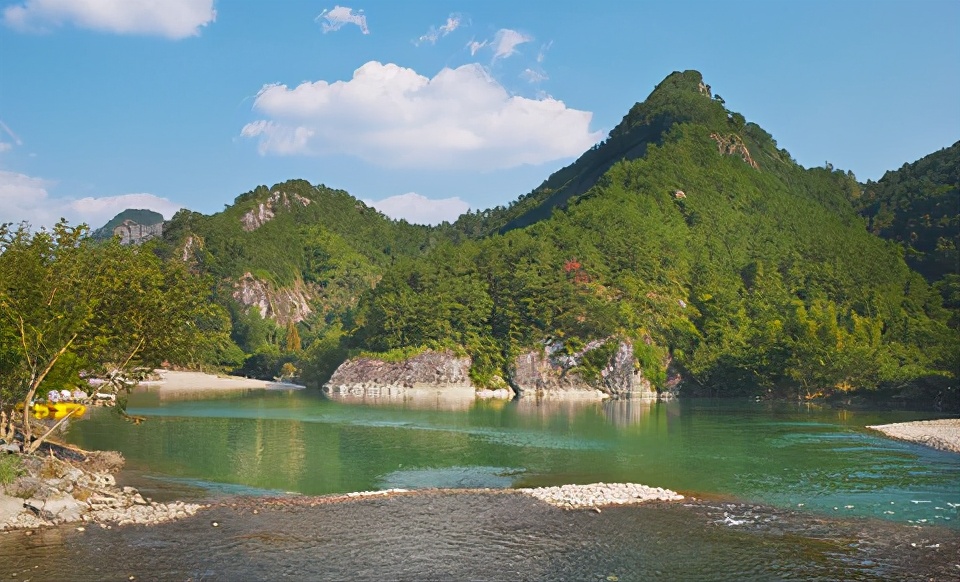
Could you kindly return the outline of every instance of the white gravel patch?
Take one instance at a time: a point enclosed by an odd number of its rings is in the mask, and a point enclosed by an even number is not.
[[[868,426],[867,428],[878,431],[892,438],[925,445],[937,449],[956,453],[960,453],[960,418],[908,422],[883,425]]]
[[[549,487],[517,489],[522,493],[527,494],[555,506],[568,509],[583,508],[593,508],[611,505],[635,504],[652,501],[677,501],[685,498],[681,495],[668,489],[653,487],[632,483],[615,483],[609,484],[600,482],[586,485],[568,485]]]

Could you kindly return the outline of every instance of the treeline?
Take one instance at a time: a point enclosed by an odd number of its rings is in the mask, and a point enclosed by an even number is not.
[[[851,199],[857,211],[866,218],[868,227],[873,234],[898,243],[904,250],[907,263],[927,278],[940,292],[947,307],[954,312],[952,326],[960,329],[960,141],[950,146],[894,171],[888,171],[878,182],[868,181]]]
[[[230,321],[226,310],[211,299],[212,280],[190,272],[182,262],[161,260],[152,244],[139,247],[121,245],[118,240],[96,241],[85,226],[71,227],[63,221],[49,230],[32,231],[27,225],[0,225],[0,409],[5,410],[35,395],[46,395],[47,390],[86,386],[81,375],[94,374],[120,379],[136,367],[153,367],[164,363],[197,368],[211,362],[240,361],[243,355],[229,338]]]

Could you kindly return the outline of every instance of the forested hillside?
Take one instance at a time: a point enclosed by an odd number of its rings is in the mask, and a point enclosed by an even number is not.
[[[302,360],[301,348],[310,345],[316,337],[351,326],[358,297],[377,283],[384,269],[399,258],[418,255],[442,236],[437,230],[390,219],[341,190],[312,185],[302,180],[292,180],[269,188],[261,186],[236,198],[223,212],[208,216],[185,210],[177,213],[164,229],[164,244],[158,247],[165,258],[186,261],[196,272],[211,275],[218,281],[216,294],[231,314],[234,341],[250,356],[241,371],[252,375],[277,376],[283,363]]]
[[[907,263],[927,278],[941,293],[947,306],[955,312],[953,327],[960,327],[960,234],[960,141],[950,146],[894,171],[889,171],[877,182],[868,181],[852,201],[859,213],[867,219],[870,231],[878,236],[895,241],[904,249]]]
[[[859,187],[851,174],[827,168],[802,169],[765,131],[724,107],[694,70],[670,75],[645,102],[635,106],[606,141],[509,208],[486,213],[487,223],[472,230],[504,233],[457,245],[441,244],[422,257],[400,260],[364,299],[349,346],[380,352],[426,345],[455,347],[473,356],[475,381],[490,383],[509,376],[511,358],[550,339],[563,341],[571,350],[591,340],[613,336],[634,338],[641,367],[660,382],[670,358],[701,391],[724,394],[793,393],[807,394],[918,383],[942,391],[955,384],[960,344],[938,294],[903,261],[901,249],[868,233],[848,200]],[[621,152],[622,160],[605,155],[609,151]]]
[[[248,191],[215,216],[181,211],[165,226],[163,239],[150,247],[163,257],[214,279],[214,297],[230,311],[233,341],[247,354],[239,372],[262,377],[295,376],[308,383],[323,382],[348,355],[369,351],[394,360],[430,346],[472,356],[472,377],[479,386],[509,383],[517,356],[550,344],[573,354],[591,342],[608,342],[578,370],[585,377],[598,374],[618,338],[632,340],[637,366],[655,385],[664,386],[668,366],[680,372],[693,393],[812,396],[861,389],[914,389],[933,398],[956,400],[960,336],[940,293],[905,263],[903,246],[871,235],[857,209],[870,218],[870,230],[906,242],[908,259],[942,269],[956,243],[956,216],[950,214],[950,200],[956,198],[956,146],[861,187],[852,174],[828,167],[804,169],[764,130],[728,108],[695,70],[669,75],[644,102],[636,104],[605,140],[511,205],[463,215],[453,226],[424,227],[391,220],[345,192],[296,180]],[[936,284],[950,305],[951,274]],[[910,217],[929,207],[920,222]]]

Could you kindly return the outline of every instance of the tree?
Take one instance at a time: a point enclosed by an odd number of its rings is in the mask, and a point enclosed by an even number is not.
[[[234,347],[228,338],[229,320],[224,310],[209,301],[210,281],[190,275],[183,264],[175,261],[163,263],[146,247],[121,246],[117,240],[98,242],[88,237],[85,225],[71,227],[63,220],[51,229],[32,233],[24,223],[12,231],[9,225],[0,225],[0,363],[0,408],[10,408],[15,401],[23,402],[22,422],[26,448],[35,449],[42,439],[31,442],[30,401],[45,388],[62,388],[65,379],[79,384],[81,371],[107,373],[107,377],[118,381],[136,365],[158,365],[163,359],[182,364],[208,362]]]
[[[289,352],[300,352],[302,348],[301,343],[301,339],[295,323],[291,320],[288,324],[285,342],[286,350]]]

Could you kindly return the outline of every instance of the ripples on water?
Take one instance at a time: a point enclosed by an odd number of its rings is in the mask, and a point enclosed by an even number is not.
[[[889,412],[851,412],[796,405],[704,400],[657,403],[646,401],[584,402],[522,400],[512,401],[374,399],[362,402],[326,400],[312,391],[197,394],[193,401],[148,391],[133,394],[129,411],[151,418],[137,427],[97,410],[90,419],[73,424],[69,437],[86,448],[119,448],[128,459],[128,468],[159,479],[171,478],[210,488],[326,494],[390,487],[521,487],[576,483],[631,481],[692,493],[724,496],[835,516],[868,516],[908,523],[939,523],[959,528],[960,456],[887,439],[864,429],[864,425],[915,419],[917,414]],[[929,505],[913,504],[913,500],[930,501]]]
[[[93,526],[83,533],[67,527],[41,531],[29,537],[20,532],[0,535],[0,575],[3,579],[66,580],[155,580],[382,580],[574,580],[578,581],[695,580],[950,580],[960,571],[960,533],[952,530],[906,528],[886,522],[826,520],[754,505],[702,502],[607,508],[600,514],[589,511],[563,511],[518,494],[426,493],[319,505],[315,498],[237,500],[211,509],[185,521],[148,528],[135,526],[105,530]]]

